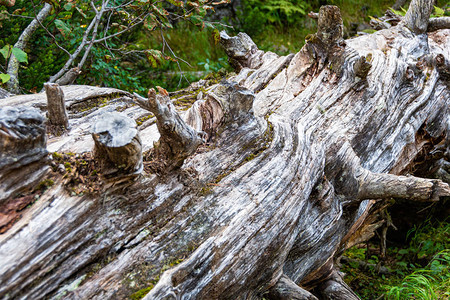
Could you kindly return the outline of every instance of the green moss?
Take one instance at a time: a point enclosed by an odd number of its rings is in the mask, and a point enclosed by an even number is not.
[[[316,34],[308,34],[307,36],[306,34],[305,40],[308,42],[314,43],[318,42],[318,38]]]
[[[211,193],[212,192],[212,188],[210,186],[206,186],[202,188],[199,192],[199,196],[205,196]]]
[[[154,285],[153,284],[149,284],[151,285],[138,291],[132,294],[129,298],[132,300],[139,300],[143,298],[153,289]]]
[[[154,117],[154,115],[152,114],[148,114],[148,115],[141,117],[137,119],[136,120],[137,125],[139,126],[141,125],[146,121]]]
[[[46,179],[42,181],[37,185],[36,190],[42,190],[50,187],[54,185],[54,181],[51,179]]]
[[[57,152],[53,152],[52,155],[53,159],[57,160],[59,159],[63,159],[63,154]]]
[[[325,114],[326,110],[324,109],[323,109],[318,103],[317,108],[321,114]]]

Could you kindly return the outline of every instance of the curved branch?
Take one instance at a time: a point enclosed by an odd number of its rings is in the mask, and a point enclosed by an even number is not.
[[[50,16],[52,6],[50,4],[46,3],[36,17],[25,29],[20,36],[14,47],[19,49],[24,50],[36,29],[41,25],[39,25],[49,14]],[[19,82],[18,77],[19,63],[17,59],[14,55],[11,55],[8,65],[7,73],[11,76],[10,80],[7,83],[7,88],[10,92],[14,93],[18,93],[19,89]]]
[[[442,29],[450,29],[450,17],[440,17],[438,18],[430,18],[428,26],[427,31],[430,32],[436,31]]]

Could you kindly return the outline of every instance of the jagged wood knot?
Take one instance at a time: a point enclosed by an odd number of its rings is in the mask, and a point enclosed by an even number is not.
[[[198,147],[203,141],[203,132],[198,132],[187,124],[176,111],[167,91],[161,87],[157,87],[159,94],[152,88],[148,93],[148,100],[136,94],[134,99],[137,104],[143,108],[155,114],[157,127],[160,134],[160,139],[154,145],[152,152],[152,163],[151,168],[160,173],[166,173],[173,169],[181,167],[185,159],[194,153]]]

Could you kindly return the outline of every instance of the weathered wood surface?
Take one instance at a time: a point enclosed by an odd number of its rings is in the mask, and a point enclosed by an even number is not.
[[[94,157],[100,162],[101,168],[101,173],[105,178],[110,178],[133,174],[138,174],[143,170],[142,155],[142,149],[141,140],[138,133],[136,121],[122,114],[115,112],[102,114],[92,127],[92,137],[95,143],[94,150]]]
[[[46,147],[46,140],[47,140],[44,122],[44,118],[36,111],[27,107],[22,108],[10,107],[0,107],[0,207],[4,208],[10,197],[25,190],[29,187],[37,184],[48,169],[45,165],[45,158],[48,153]]]
[[[435,57],[439,54],[450,60],[450,30],[442,30],[429,34],[417,34],[400,23],[397,27],[337,43],[341,57],[320,48],[321,41],[313,39],[295,55],[280,57],[273,53],[250,55],[238,53],[240,74],[207,89],[188,112],[179,115],[196,130],[205,131],[207,141],[178,168],[164,175],[147,173],[133,181],[112,185],[101,195],[86,194],[76,197],[65,189],[61,180],[43,194],[14,226],[0,237],[0,298],[125,299],[140,289],[146,299],[258,299],[292,292],[296,297],[332,297],[335,290],[344,290],[351,295],[336,273],[334,259],[368,227],[364,222],[375,202],[371,197],[405,197],[414,200],[436,201],[441,197],[450,195],[449,186],[437,180],[399,176],[424,147],[420,130],[447,147],[450,129],[448,81],[436,67]],[[136,119],[146,113],[148,126],[139,125],[143,149],[150,149],[159,136],[154,117],[136,105],[124,106],[130,100],[122,97],[91,109],[86,114],[68,109],[72,128],[67,139],[49,140],[48,149],[82,152],[92,150],[88,129],[103,112],[117,110]],[[354,64],[363,57],[371,66],[369,71],[355,74]],[[339,61],[343,64],[337,69],[332,61]],[[414,187],[416,192],[409,193],[408,187]],[[233,57],[235,50],[229,49],[228,54]],[[154,134],[143,134],[151,129]],[[259,51],[249,47],[253,54]]]
[[[63,127],[63,128],[67,129],[68,125],[68,118],[65,103],[64,94],[62,90],[58,84],[46,83],[44,85],[45,91],[47,98],[47,103],[48,117],[50,124]]]

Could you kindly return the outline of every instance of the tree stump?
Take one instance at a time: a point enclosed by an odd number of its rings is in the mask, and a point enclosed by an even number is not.
[[[142,171],[142,146],[135,121],[119,113],[106,113],[101,115],[92,127],[92,136],[95,142],[94,157],[100,161],[102,170],[102,175],[106,178],[110,179],[119,176],[138,174]]]
[[[51,125],[60,126],[64,128],[68,128],[69,123],[68,122],[68,115],[67,115],[63,92],[59,85],[55,83],[45,83],[44,85],[47,98],[48,117]]]

